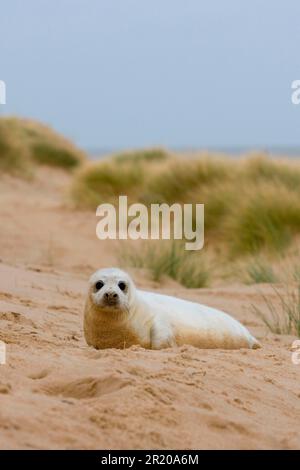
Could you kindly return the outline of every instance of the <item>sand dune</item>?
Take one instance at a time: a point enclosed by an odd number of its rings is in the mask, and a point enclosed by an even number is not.
[[[0,367],[0,449],[60,449],[139,448],[230,449],[300,448],[300,367],[291,363],[291,347],[294,337],[271,335],[249,309],[250,304],[262,302],[255,286],[236,285],[206,289],[185,289],[173,281],[166,281],[159,285],[150,281],[143,272],[132,272],[138,286],[201,302],[227,311],[244,323],[262,343],[263,349],[238,351],[202,350],[187,346],[159,351],[148,351],[135,347],[125,350],[96,351],[86,346],[82,331],[82,318],[87,276],[96,268],[116,264],[116,244],[102,243],[95,237],[95,214],[88,212],[75,212],[68,209],[63,199],[69,176],[54,170],[50,173],[42,169],[34,182],[26,182],[7,177],[1,179],[0,236],[0,339],[7,343],[7,364]],[[267,296],[273,295],[270,287],[266,284],[263,288]]]

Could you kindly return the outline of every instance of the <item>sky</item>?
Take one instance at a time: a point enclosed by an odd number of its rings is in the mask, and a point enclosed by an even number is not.
[[[34,118],[49,124],[84,148],[91,149],[129,148],[161,145],[173,148],[207,148],[285,146],[300,146],[300,105],[293,105],[291,99],[291,82],[300,78],[300,4],[299,0],[184,0],[11,0],[1,1],[0,52],[0,79],[6,82],[6,106],[0,106],[1,115],[11,114]]]

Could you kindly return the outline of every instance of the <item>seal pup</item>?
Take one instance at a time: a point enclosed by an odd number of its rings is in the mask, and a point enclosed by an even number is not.
[[[117,268],[109,268],[96,271],[90,279],[84,314],[84,333],[87,344],[97,349],[112,348],[125,348],[136,345],[151,349],[157,349],[188,344],[201,348],[217,348],[228,349],[251,348],[255,349],[261,346],[258,342],[242,324],[224,312],[207,306],[173,297],[144,291],[136,289],[133,281],[127,273]]]

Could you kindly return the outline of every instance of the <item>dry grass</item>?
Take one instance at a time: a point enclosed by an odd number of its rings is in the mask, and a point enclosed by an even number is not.
[[[276,184],[268,182],[246,186],[244,190],[240,187],[239,194],[239,199],[231,209],[225,222],[223,227],[225,239],[230,245],[232,253],[237,256],[241,254],[250,253],[257,253],[263,249],[266,251],[277,253],[284,250],[290,242],[293,236],[299,232],[300,226],[300,195],[297,190],[291,190],[278,183]]]
[[[277,282],[277,277],[272,266],[265,260],[259,258],[255,258],[249,262],[249,263],[246,267],[246,275],[247,273],[246,282],[249,284],[272,283]]]
[[[137,164],[135,163],[146,162],[150,163],[153,162],[160,162],[165,160],[169,157],[169,153],[165,150],[160,148],[151,148],[149,149],[143,149],[135,150],[124,152],[117,154],[113,157],[119,163],[130,163]]]
[[[36,164],[41,164],[60,167],[69,170],[74,168],[81,164],[85,158],[83,152],[78,149],[69,141],[44,125],[30,120],[10,117],[12,118],[0,118],[0,170],[7,172],[25,176],[28,172],[32,172]]]
[[[14,131],[10,125],[6,120],[0,120],[0,172],[4,172],[13,174],[25,177],[29,176],[31,173],[30,156],[29,151],[27,146],[23,146],[21,141],[15,137]]]
[[[147,200],[153,200],[160,203],[166,202],[170,204],[176,202],[194,202],[193,193],[197,190],[202,189],[209,186],[212,187],[220,181],[224,181],[231,180],[232,168],[230,164],[224,159],[223,160],[205,156],[199,159],[193,159],[173,158],[164,171],[155,174],[149,181],[149,187],[147,193]]]
[[[119,254],[119,258],[121,265],[147,269],[150,273],[153,281],[160,281],[165,275],[177,281],[184,286],[188,288],[199,288],[208,286],[210,281],[210,271],[204,258],[202,252],[186,252],[181,243],[164,241],[154,243],[150,241],[142,246],[138,251],[135,246],[128,246],[126,250],[122,249]]]
[[[254,312],[265,324],[272,333],[279,334],[292,334],[300,337],[300,284],[299,282],[295,285],[286,285],[283,294],[277,287],[272,287],[276,298],[276,301],[269,300],[271,299],[262,293],[261,296],[268,311],[267,315],[263,310],[252,304],[252,308]]]
[[[257,254],[262,250],[275,253],[285,250],[293,238],[300,231],[300,166],[290,161],[273,160],[263,155],[255,154],[239,160],[204,156],[187,160],[183,157],[170,156],[154,163],[152,159],[131,156],[120,161],[121,157],[108,159],[103,162],[90,165],[79,172],[76,177],[72,189],[72,196],[77,206],[95,209],[103,201],[116,202],[120,194],[127,194],[129,201],[142,202],[148,205],[152,203],[205,203],[205,219],[206,243],[226,246],[232,256],[237,257],[249,254]]]
[[[79,171],[74,180],[71,190],[71,196],[73,201],[77,207],[88,208],[95,208],[100,204],[104,202],[115,202],[120,195],[128,195],[131,201],[138,197],[139,191],[142,186],[145,179],[145,174],[140,165],[121,165],[114,161],[104,161],[99,163],[87,165]]]
[[[253,154],[240,159],[204,154],[191,157],[174,155],[163,149],[158,148],[129,151],[115,155],[99,162],[84,162],[85,156],[71,143],[44,125],[29,120],[3,117],[0,121],[0,173],[8,172],[23,177],[31,177],[37,164],[52,165],[71,170],[78,167],[73,179],[70,192],[73,204],[77,207],[95,210],[98,205],[104,202],[118,203],[119,195],[128,195],[128,203],[141,202],[148,206],[152,203],[205,203],[205,252],[210,254],[216,265],[230,266],[234,272],[239,261],[255,260],[262,255],[267,255],[268,259],[276,259],[279,254],[284,254],[296,239],[300,231],[300,166],[298,162],[272,159],[263,154]],[[190,287],[206,285],[211,278],[205,264],[199,263],[199,253],[187,254],[184,249],[175,249],[172,242],[163,242],[157,252],[150,251],[136,255],[132,262],[148,267],[155,278],[168,275]],[[273,282],[277,279],[271,267],[262,262],[250,261],[246,269],[248,283]]]

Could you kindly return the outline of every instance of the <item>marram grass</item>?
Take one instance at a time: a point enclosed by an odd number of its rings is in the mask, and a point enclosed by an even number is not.
[[[26,119],[10,117],[0,119],[0,171],[24,176],[33,171],[35,166],[40,164],[59,167],[68,170],[70,170],[82,164],[85,159],[85,154],[69,141],[46,126],[40,123]]]
[[[168,158],[157,159],[134,157],[132,153],[131,157],[123,157],[122,164],[119,157],[108,158],[104,161],[83,166],[75,176],[71,190],[72,199],[78,207],[94,209],[103,202],[112,202],[117,204],[119,195],[127,195],[130,202],[141,202],[147,205],[154,203],[205,203],[205,241],[211,246],[225,246],[231,257],[257,254],[263,250],[275,254],[283,252],[300,231],[300,163],[273,159],[257,154],[240,159],[223,158],[206,155],[192,158],[168,155]]]
[[[121,265],[147,269],[154,281],[161,281],[164,276],[168,277],[175,280],[187,288],[198,288],[207,287],[210,282],[210,272],[204,259],[202,252],[190,252],[185,250],[183,244],[179,242],[174,242],[163,241],[159,242],[147,241],[137,250],[135,246],[130,245],[125,249],[120,250],[119,259]]]

